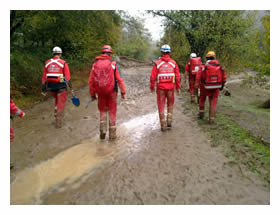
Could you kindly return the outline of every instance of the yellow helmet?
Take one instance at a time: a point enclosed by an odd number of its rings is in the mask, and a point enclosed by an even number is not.
[[[216,58],[215,52],[213,51],[209,51],[206,55],[207,58],[212,57]]]

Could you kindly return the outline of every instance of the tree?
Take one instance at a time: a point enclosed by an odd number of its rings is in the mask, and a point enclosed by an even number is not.
[[[159,11],[148,11],[156,16],[160,16],[165,17],[165,34],[170,34],[169,31],[172,26],[172,31],[177,33],[171,34],[171,37],[177,37],[178,32],[187,41],[190,48],[189,52],[185,54],[188,56],[192,52],[196,53],[199,56],[204,57],[209,50],[214,50],[219,58],[229,70],[233,70],[239,68],[242,63],[242,59],[241,57],[245,50],[242,45],[243,45],[247,35],[251,28],[252,22],[252,18],[251,13],[244,11],[209,11],[211,10],[203,11],[176,11],[178,10],[166,11],[161,10]]]
[[[63,51],[63,57],[69,64],[72,72],[90,67],[95,56],[100,53],[101,47],[105,44],[110,44],[113,48],[117,46],[121,38],[121,16],[115,11],[49,11],[45,10],[41,11],[18,11],[12,10],[10,13],[11,24],[10,22],[11,50],[11,88],[15,89],[23,86],[30,94],[33,89],[37,91],[40,86],[40,82],[43,65],[45,60],[51,57],[51,51],[54,46],[60,46]]]
[[[117,49],[117,54],[121,55],[122,56],[126,56],[140,60],[147,60],[149,53],[150,55],[151,45],[151,36],[147,29],[145,28],[143,24],[143,20],[139,18],[132,17],[126,14],[124,15],[123,16],[123,21],[122,38],[119,45]]]

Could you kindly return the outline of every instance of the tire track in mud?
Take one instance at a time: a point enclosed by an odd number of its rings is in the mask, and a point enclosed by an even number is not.
[[[26,202],[29,204],[269,204],[269,189],[262,186],[256,176],[246,172],[255,183],[248,180],[241,175],[238,169],[226,164],[231,161],[225,158],[220,148],[212,148],[208,137],[200,130],[191,113],[183,114],[182,102],[181,97],[176,97],[174,112],[173,130],[161,133],[157,116],[156,95],[149,93],[149,77],[152,67],[129,68],[122,71],[128,94],[127,99],[118,106],[117,123],[118,139],[113,142],[93,140],[98,132],[98,114],[95,103],[90,110],[81,110],[77,111],[72,107],[66,107],[67,121],[63,131],[67,134],[58,133],[54,128],[44,135],[49,138],[53,132],[57,135],[52,141],[39,143],[36,149],[44,154],[48,149],[52,149],[47,155],[37,154],[34,159],[21,157],[24,161],[18,165],[23,166],[27,163],[32,164],[29,168],[36,168],[49,161],[41,162],[48,159],[54,160],[72,150],[74,152],[84,144],[88,144],[86,148],[88,161],[85,169],[79,174],[79,161],[86,158],[82,156],[72,163],[72,170],[76,168],[75,174],[66,169],[67,177],[37,194],[37,201]],[[19,124],[23,130],[18,132],[22,135],[34,125],[38,125],[37,132],[50,125],[50,120],[41,126],[31,119],[27,125]],[[35,115],[43,110],[45,114],[49,114],[46,106],[40,106],[31,111]],[[13,174],[14,184],[25,170],[17,169]],[[86,103],[87,88],[79,92],[82,103]],[[34,146],[26,139],[22,138],[23,143],[18,143],[15,147],[25,144],[29,147]],[[76,135],[67,136],[70,132],[69,128],[75,129]],[[21,194],[22,185],[18,187],[18,194]],[[14,148],[16,152],[24,148]],[[28,180],[28,174],[23,179]],[[32,138],[36,142],[38,137]],[[42,145],[48,143],[48,147]],[[98,159],[98,165],[94,160]],[[71,155],[69,159],[74,159]],[[64,162],[59,163],[64,166]],[[90,141],[86,143],[82,141]]]

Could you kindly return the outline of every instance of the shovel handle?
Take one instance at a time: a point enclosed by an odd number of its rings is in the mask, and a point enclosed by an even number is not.
[[[94,101],[94,99],[92,97],[87,104],[85,108],[87,109],[90,103]]]

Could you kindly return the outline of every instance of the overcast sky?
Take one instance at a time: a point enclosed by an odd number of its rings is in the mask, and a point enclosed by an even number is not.
[[[153,40],[159,40],[163,35],[163,29],[164,29],[161,22],[163,18],[161,17],[153,17],[153,15],[145,13],[145,10],[128,10],[129,14],[133,16],[137,16],[143,19],[144,17],[145,21],[145,28],[147,28],[151,34]]]

